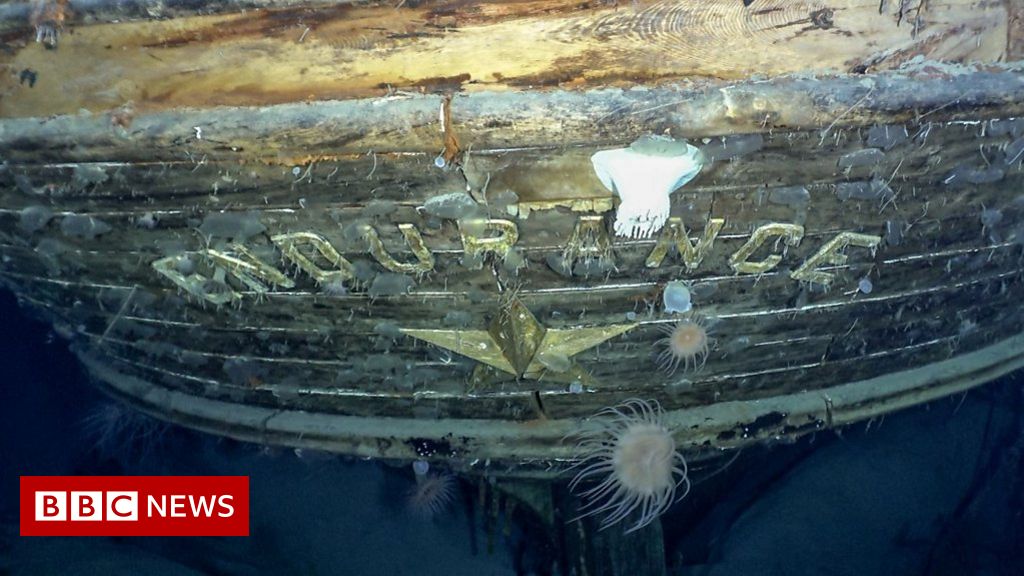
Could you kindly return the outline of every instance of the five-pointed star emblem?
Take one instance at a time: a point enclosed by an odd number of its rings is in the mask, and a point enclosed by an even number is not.
[[[572,382],[586,380],[586,373],[570,357],[635,328],[635,323],[565,329],[557,329],[544,327],[522,302],[513,297],[499,312],[485,330],[401,329],[403,333],[473,359],[496,370],[520,378],[554,380]]]

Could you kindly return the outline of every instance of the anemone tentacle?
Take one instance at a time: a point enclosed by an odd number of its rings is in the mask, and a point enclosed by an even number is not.
[[[576,436],[582,439],[576,444],[576,462],[570,469],[577,472],[569,484],[570,489],[584,500],[579,509],[578,519],[600,515],[599,525],[602,530],[622,521],[636,512],[639,518],[625,532],[633,532],[647,525],[689,492],[688,468],[663,420],[663,411],[658,403],[633,398],[615,406],[602,409],[586,422],[586,428]],[[578,490],[583,484],[597,482],[584,490]],[[680,485],[685,485],[680,495]]]

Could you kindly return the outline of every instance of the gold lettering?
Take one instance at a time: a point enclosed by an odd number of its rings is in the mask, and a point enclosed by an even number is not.
[[[598,259],[613,265],[613,258],[611,238],[605,225],[603,216],[591,215],[578,217],[577,223],[562,255],[570,266],[578,259]]]
[[[738,273],[757,274],[765,273],[778,265],[783,257],[777,254],[770,254],[761,261],[757,262],[749,262],[748,259],[766,242],[773,237],[783,240],[787,246],[798,246],[804,234],[804,227],[796,224],[780,223],[771,223],[763,225],[754,231],[749,240],[730,257],[729,262],[734,271]]]
[[[186,267],[194,270],[199,264],[195,261],[207,258],[207,254],[203,252],[187,252],[179,255],[167,257],[154,261],[151,265],[153,269],[170,280],[181,289],[191,295],[219,306],[242,299],[241,295],[230,287],[224,280],[226,272],[225,268],[215,268],[214,278],[192,271],[186,274],[181,271]]]
[[[278,270],[262,261],[246,247],[241,244],[235,243],[230,246],[233,255],[210,249],[204,251],[205,256],[211,259],[216,265],[221,267],[253,291],[263,293],[267,291],[265,283],[288,289],[295,287],[294,282]]]
[[[470,269],[481,269],[486,253],[494,253],[499,257],[504,259],[509,253],[518,240],[518,229],[515,223],[505,219],[475,219],[459,221],[459,228],[464,250],[463,265]],[[483,236],[492,231],[499,232],[496,236]]]
[[[672,246],[675,246],[689,272],[695,270],[712,249],[716,238],[724,225],[725,220],[720,218],[712,218],[708,220],[701,237],[697,240],[696,245],[692,244],[685,226],[680,217],[670,217],[662,232],[656,245],[646,259],[646,267],[655,268],[660,266]]]
[[[801,281],[813,282],[829,286],[835,279],[835,274],[817,269],[818,267],[827,265],[842,266],[847,262],[848,257],[844,251],[851,245],[875,250],[882,240],[880,236],[862,234],[851,232],[841,232],[834,238],[821,247],[819,251],[808,259],[796,270],[791,273],[791,278]]]
[[[369,246],[369,251],[380,264],[392,272],[403,273],[425,273],[431,271],[435,264],[434,257],[424,243],[421,234],[413,224],[403,223],[397,224],[406,242],[416,257],[416,261],[407,263],[396,260],[385,248],[376,229],[371,226],[367,225],[365,233],[365,237]]]
[[[299,232],[273,236],[271,240],[276,244],[286,259],[307,273],[320,285],[334,281],[347,281],[354,278],[354,270],[350,262],[340,255],[334,247],[322,236],[308,232]],[[324,269],[314,262],[312,258],[302,252],[301,247],[310,247],[321,257],[336,268],[332,270]]]
[[[603,216],[589,215],[579,217],[572,233],[560,258],[556,257],[547,257],[547,264],[558,273],[568,277],[575,275],[585,276],[602,275],[615,269],[615,260],[610,236]],[[582,262],[583,266],[577,266],[577,262]]]

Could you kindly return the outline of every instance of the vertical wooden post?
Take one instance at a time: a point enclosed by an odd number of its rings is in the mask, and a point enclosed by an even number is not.
[[[662,528],[659,519],[638,530],[627,534],[628,520],[600,531],[600,518],[589,517],[574,521],[580,501],[561,485],[555,484],[552,489],[556,509],[566,514],[564,519],[555,519],[562,524],[554,527],[561,532],[559,536],[564,548],[569,570],[581,575],[594,576],[665,576],[667,572]]]

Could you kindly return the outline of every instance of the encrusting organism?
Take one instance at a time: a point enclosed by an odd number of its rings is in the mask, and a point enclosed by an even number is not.
[[[34,27],[36,34],[36,42],[40,42],[48,49],[56,48],[59,37],[69,12],[69,0],[33,0],[30,18],[30,24]]]
[[[91,443],[94,450],[103,458],[109,458],[125,464],[134,464],[144,460],[158,450],[163,442],[169,426],[120,402],[112,401],[105,401],[99,403],[90,410],[82,420],[83,434]]]
[[[453,475],[442,472],[429,472],[429,464],[425,461],[414,461],[413,467],[416,484],[408,493],[408,503],[411,510],[415,513],[422,516],[434,516],[445,510],[452,502],[457,491],[457,483]]]
[[[707,328],[702,320],[694,315],[673,325],[666,325],[661,327],[664,337],[655,342],[655,346],[661,349],[657,357],[658,366],[670,374],[674,374],[681,364],[684,371],[697,370],[703,367],[709,353],[709,345],[710,341]]]
[[[578,518],[601,515],[600,528],[605,529],[637,513],[626,533],[638,530],[649,524],[690,491],[686,461],[677,450],[675,441],[664,423],[664,414],[658,402],[632,398],[618,406],[603,409],[586,422],[587,429],[578,435],[579,441],[574,455],[578,463],[572,468],[579,471],[570,483],[570,489],[585,500]],[[577,488],[596,481],[597,485],[580,492]]]
[[[645,136],[635,141],[627,148],[600,151],[590,157],[596,174],[605,187],[620,197],[621,202],[616,213],[614,228],[616,235],[637,239],[649,238],[663,228],[670,214],[670,194],[690,181],[700,172],[705,160],[700,150],[684,141],[679,141],[663,136]]]

